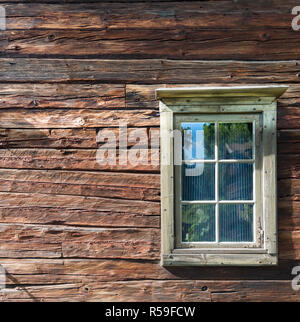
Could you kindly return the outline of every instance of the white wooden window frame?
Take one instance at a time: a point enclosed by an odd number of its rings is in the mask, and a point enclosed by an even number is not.
[[[161,157],[161,210],[162,242],[161,265],[166,266],[201,266],[205,265],[250,266],[276,265],[278,261],[277,248],[277,231],[276,156],[276,128],[277,98],[287,90],[287,86],[271,85],[267,86],[202,87],[196,88],[160,88],[156,90],[157,97],[160,101]],[[257,152],[255,157],[260,164],[255,170],[255,190],[261,192],[261,199],[256,192],[254,199],[256,203],[255,222],[255,243],[239,243],[223,244],[205,243],[201,245],[190,243],[185,248],[180,242],[177,220],[179,203],[175,193],[180,183],[175,175],[173,139],[171,133],[176,127],[176,120],[190,120],[198,118],[200,122],[208,119],[210,115],[212,120],[224,115],[234,115],[234,121],[244,120],[250,117],[256,124],[255,139]]]

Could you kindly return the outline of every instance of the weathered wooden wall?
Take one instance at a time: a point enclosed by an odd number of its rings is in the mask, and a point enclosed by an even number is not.
[[[180,2],[160,1],[100,1],[0,1],[7,11],[7,30],[0,32],[0,262],[7,270],[7,288],[0,291],[0,299],[4,301],[79,301],[238,301],[242,300],[259,301],[300,300],[300,291],[293,291],[291,284],[291,271],[300,261],[300,33],[291,29],[291,9],[298,4],[294,1],[184,1]],[[279,102],[278,120],[279,266],[268,268],[179,268],[165,269],[160,266],[160,178],[158,165],[104,167],[97,164],[95,157],[97,148],[96,135],[103,128],[117,128],[120,122],[127,122],[131,129],[140,128],[147,133],[157,130],[159,125],[158,105],[154,97],[154,89],[161,86],[201,84],[221,85],[262,83],[290,84],[290,89]]]

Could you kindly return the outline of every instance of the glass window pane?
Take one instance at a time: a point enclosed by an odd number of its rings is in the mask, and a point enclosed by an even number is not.
[[[253,164],[245,163],[219,163],[219,200],[253,200]]]
[[[220,204],[219,213],[220,242],[253,242],[253,204]]]
[[[182,200],[188,201],[195,200],[215,200],[215,163],[189,163],[182,165]]]
[[[207,204],[192,204],[188,205],[182,205],[182,242],[211,242],[215,241],[215,205]]]
[[[215,158],[215,153],[214,149],[215,143],[215,123],[201,123],[181,123],[181,127],[183,134],[183,160],[195,160],[210,159],[210,160]]]
[[[251,123],[219,123],[219,159],[253,159],[253,136],[252,132],[253,124]]]

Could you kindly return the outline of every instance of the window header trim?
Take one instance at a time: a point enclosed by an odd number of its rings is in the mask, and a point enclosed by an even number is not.
[[[212,97],[212,96],[216,98],[221,97],[227,98],[242,97],[271,97],[275,99],[279,98],[289,87],[285,85],[251,85],[247,86],[207,87],[183,87],[161,88],[156,89],[156,98],[159,99],[165,98],[186,97]]]

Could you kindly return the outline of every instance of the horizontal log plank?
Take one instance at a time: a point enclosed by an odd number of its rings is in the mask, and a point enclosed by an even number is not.
[[[0,82],[48,82],[52,83],[67,82],[87,82],[91,81],[96,82],[130,83],[155,84],[209,83],[295,83],[299,82],[300,61],[269,61],[261,62],[227,61],[166,60],[160,59],[135,60],[65,59],[3,58],[0,61]]]
[[[149,280],[195,280],[199,279],[199,268],[187,267],[184,269],[176,267],[163,268],[158,261],[127,260],[93,259],[28,259],[24,258],[20,259],[9,259],[1,258],[0,262],[2,266],[6,271],[6,284],[11,286],[34,285],[43,285],[60,283],[81,283],[138,280],[136,281]],[[246,269],[239,267],[215,267],[213,269],[206,267],[201,267],[201,278],[204,280],[230,280],[234,281],[241,280],[290,280],[292,268],[299,264],[295,261],[287,261],[281,260],[278,267],[250,267]]]
[[[108,155],[103,161],[98,153],[99,150],[93,149],[80,150],[68,149],[0,149],[0,168],[31,169],[42,169],[65,170],[98,170],[121,171],[157,172],[159,172],[159,150],[155,149],[151,150],[133,149],[126,150],[128,161],[124,163],[125,157],[120,158],[117,151],[112,151],[112,155]],[[117,155],[115,159],[115,152]],[[135,159],[132,158],[136,155]]]
[[[160,201],[160,176],[155,174],[138,174],[124,173],[102,172],[66,171],[60,171],[52,170],[48,171],[32,170],[22,170],[0,169],[0,192],[16,192],[37,193],[54,194],[71,195],[129,199]]]
[[[285,231],[289,231],[291,232],[295,230],[299,230],[300,226],[300,219],[298,213],[299,215],[300,209],[300,203],[299,201],[295,202],[293,202],[285,200],[280,200],[278,203],[278,226],[280,230]]]
[[[0,148],[6,149],[17,148],[76,148],[97,148],[96,135],[98,131],[94,128],[83,128],[61,129],[2,129],[0,131]]]
[[[290,259],[292,258],[300,260],[300,230],[295,230],[293,231],[280,231],[278,235],[279,254],[279,258],[284,259]],[[299,228],[294,228],[297,229]]]
[[[115,148],[115,146],[119,147],[120,128],[114,128],[106,127],[104,128],[82,128],[60,129],[0,129],[0,148],[4,148],[8,149],[15,148],[66,148],[77,149],[96,148],[106,144],[105,147]],[[138,128],[127,128],[127,142],[126,146],[129,148],[146,148],[150,147],[159,148],[159,128],[147,128],[142,127]],[[111,131],[115,138],[116,142],[114,143],[106,139],[102,130]]]
[[[78,185],[84,186],[85,185],[96,185],[100,184],[113,187],[124,186],[134,188],[145,188],[160,189],[160,179],[159,175],[153,174],[122,173],[102,172],[66,171],[58,171],[54,170],[48,171],[33,170],[0,169],[0,178],[4,180],[26,182],[35,182],[59,184]]]
[[[278,177],[279,179],[294,178],[300,178],[300,156],[297,154],[294,155],[290,154],[280,154],[278,155],[277,156],[277,165]]]
[[[278,132],[278,140],[277,138],[278,144],[278,153],[285,154],[285,153],[289,153],[300,154],[300,130],[298,129],[294,129],[292,130],[283,130]]]
[[[20,110],[22,109],[0,109],[0,127],[3,128],[74,128],[105,127],[112,126],[117,127],[121,124],[131,127],[136,127],[155,126],[159,125],[159,115],[158,111],[144,110],[98,110],[78,109],[74,110],[64,109]]]
[[[290,28],[291,16],[290,10],[295,4],[291,1],[280,2],[274,1],[268,6],[262,2],[257,2],[245,1],[236,3],[231,1],[221,1],[219,6],[213,2],[209,1],[204,2],[200,2],[170,3],[151,3],[153,2],[127,4],[117,3],[108,3],[72,4],[72,6],[61,4],[48,4],[46,9],[43,4],[9,4],[5,5],[7,13],[7,29],[104,29],[135,28],[144,29],[149,28],[158,29],[178,27],[204,29],[211,28],[218,29],[221,27],[224,29],[232,29],[238,27],[244,30],[253,30],[253,28]]]
[[[9,240],[10,241],[5,241],[0,242],[0,259],[3,258],[62,258],[62,248],[61,244],[57,243],[53,243],[45,241],[43,242],[34,242],[30,243],[24,242],[17,242]]]
[[[156,202],[134,200],[116,199],[112,199],[97,197],[86,197],[80,196],[62,195],[35,193],[36,194],[28,193],[10,193],[0,192],[1,199],[0,202],[0,208],[13,207],[28,207],[32,206],[39,207],[63,207],[72,210],[99,210],[103,212],[107,212],[128,213],[144,215],[159,215],[160,211],[160,204]]]
[[[0,257],[9,258],[46,257],[40,249],[50,251],[52,247],[61,248],[61,255],[55,257],[73,258],[112,258],[158,260],[160,251],[160,230],[155,228],[144,229],[122,228],[84,228],[63,226],[37,225],[22,225],[0,224],[1,235],[0,238]],[[24,248],[30,251],[30,256],[27,255]],[[48,250],[48,245],[52,246]]]
[[[296,291],[292,289],[289,279],[285,281],[275,281],[273,284],[273,281],[254,281],[253,283],[245,281],[235,282],[233,283],[229,281],[223,282],[218,282],[213,285],[210,289],[211,291],[212,301],[219,301],[230,302],[234,301],[259,302],[265,301],[274,302],[278,302],[278,300],[287,302],[292,301],[300,301],[300,298]]]
[[[280,199],[281,200],[291,200],[300,201],[300,179],[280,179],[278,182],[278,196]]]
[[[59,285],[43,286],[30,286],[18,289],[18,288],[9,289],[0,291],[0,297],[2,301],[51,301],[55,300],[64,301],[116,301],[135,302],[144,301],[183,302],[187,301],[189,302],[233,301],[278,301],[279,297],[282,301],[299,301],[299,294],[291,288],[291,284],[290,280],[280,281],[210,281],[201,280],[193,281],[188,280],[174,281],[156,281],[146,280],[144,281],[131,281],[117,282],[95,283],[73,283]]]
[[[4,207],[0,208],[0,223],[36,224],[77,226],[94,227],[119,227],[142,228],[160,228],[160,216],[153,215],[149,216],[140,214],[111,211],[91,210],[80,210],[61,207],[25,206],[21,207]]]
[[[0,108],[27,108],[31,109],[44,108],[77,108],[81,109],[85,108],[92,109],[121,108],[125,107],[125,92],[124,85],[112,84],[27,84],[4,84],[0,84]]]
[[[245,39],[245,30],[236,28],[226,32],[223,28],[223,18],[221,30],[210,29],[200,30],[183,28],[179,26],[174,29],[155,30],[151,29],[128,29],[74,30],[34,30],[6,31],[1,33],[0,41],[1,45],[0,54],[15,57],[21,56],[74,57],[131,58],[146,58],[185,59],[199,59],[272,60],[279,60],[298,59],[300,52],[297,34],[292,28],[279,29],[275,26],[271,29],[260,28],[257,30],[249,29]]]
[[[296,143],[295,146],[296,149],[296,144],[300,142],[300,129],[296,129],[294,130],[282,130],[278,132],[278,142],[281,143],[292,143],[290,142]]]

